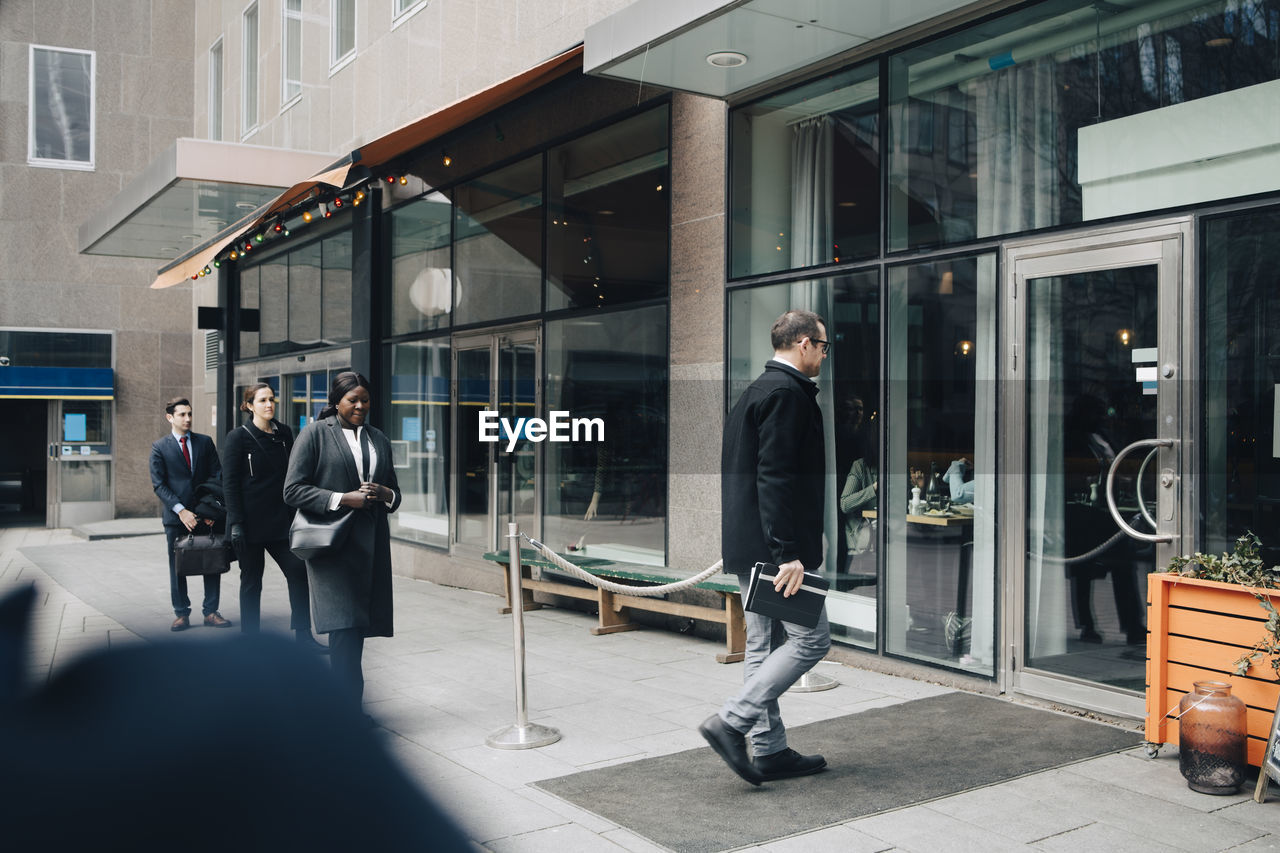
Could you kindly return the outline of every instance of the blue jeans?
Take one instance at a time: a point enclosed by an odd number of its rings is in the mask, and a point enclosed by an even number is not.
[[[190,600],[188,596],[187,577],[176,575],[175,565],[174,544],[176,539],[188,535],[184,526],[164,525],[168,552],[171,601],[176,616],[187,616],[191,611]],[[203,575],[204,585],[204,599],[202,603],[202,610],[205,617],[219,609],[221,574]]]
[[[774,754],[787,748],[786,732],[780,716],[778,697],[825,656],[830,646],[829,624],[824,607],[818,623],[814,628],[783,622],[751,612],[745,612],[746,640],[743,687],[737,695],[727,700],[720,712],[720,716],[730,727],[748,734],[754,757]],[[747,597],[750,575],[740,575],[739,580],[743,602]],[[785,641],[778,644],[774,642],[775,624],[785,632]]]

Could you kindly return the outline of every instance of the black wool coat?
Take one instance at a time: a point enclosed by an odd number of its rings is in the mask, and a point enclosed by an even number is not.
[[[757,560],[779,564],[799,559],[807,572],[817,572],[822,561],[825,488],[825,455],[823,425],[817,401],[817,386],[799,371],[777,361],[770,361],[762,374],[746,390],[727,417],[723,437],[721,466],[722,554],[725,572],[741,575],[749,573]]]
[[[262,544],[287,538],[295,509],[284,502],[283,491],[289,456],[294,437],[288,426],[275,420],[275,437],[261,432],[251,423],[231,430],[223,440],[221,453],[224,491],[228,525],[242,524],[245,541],[252,544]]]
[[[328,510],[331,494],[358,490],[361,477],[336,415],[314,421],[301,432],[291,454],[284,489],[285,503],[323,519],[346,513],[356,513],[340,553],[307,561],[315,631],[321,633],[350,628],[361,629],[363,636],[393,636],[392,575],[388,514],[400,506],[401,496],[393,465],[392,447],[385,435],[374,427],[365,427],[378,457],[370,480],[391,489],[394,497],[389,507],[381,501],[359,511],[340,506],[333,514]]]

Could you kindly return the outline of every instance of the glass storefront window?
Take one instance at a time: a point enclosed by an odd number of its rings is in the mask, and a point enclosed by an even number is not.
[[[543,541],[561,553],[574,549],[586,556],[631,563],[665,565],[666,554],[668,362],[666,305],[629,311],[547,322],[545,336],[545,410],[569,412],[572,418],[603,419],[605,441],[543,442],[545,456]]]
[[[1201,518],[1202,552],[1219,554],[1230,550],[1236,538],[1249,530],[1261,538],[1265,565],[1280,564],[1280,451],[1280,291],[1276,287],[1275,271],[1280,265],[1280,210],[1273,208],[1210,220],[1205,223],[1201,339],[1203,343],[1201,395],[1203,416]]]
[[[827,468],[825,534],[828,552],[819,572],[832,583],[827,606],[833,635],[851,644],[876,649],[877,601],[880,577],[877,510],[880,473],[880,299],[877,272],[868,271],[830,278],[735,290],[730,294],[730,407],[774,354],[769,340],[772,323],[784,312],[798,307],[815,311],[826,319],[831,350],[819,376],[819,404],[823,417]]]
[[[547,157],[549,195],[548,208],[547,310],[574,307],[611,307],[623,303],[667,295],[669,226],[668,109],[667,105],[617,123],[550,150]]]
[[[994,673],[995,589],[995,372],[996,263],[991,255],[890,268],[888,279],[888,437],[879,511],[886,541],[885,599],[886,651],[988,674]],[[920,489],[921,504],[912,506],[913,487]]]
[[[391,441],[395,457],[394,462],[402,494],[402,503],[398,511],[390,516],[392,536],[442,547],[448,547],[448,449],[450,445],[450,344],[448,338],[392,345],[386,349],[385,375],[391,376],[391,388],[384,409],[383,430]]]
[[[879,249],[880,124],[878,65],[871,63],[835,73],[736,110],[731,115],[731,149],[730,277],[738,277],[819,265],[875,255]]]
[[[541,309],[542,275],[542,158],[540,154],[460,185],[455,192],[455,223],[454,322],[460,324],[497,320],[536,313]]]
[[[1195,0],[1129,7],[1070,0],[1051,0],[893,55],[889,67],[889,250],[951,243],[1258,191],[1257,177],[1248,163],[1222,164],[1211,181],[1186,171],[1187,157],[1203,159],[1237,152],[1215,148],[1214,138],[1227,138],[1275,100],[1274,90],[1260,86],[1280,78],[1278,9],[1274,3]],[[1160,178],[1160,193],[1140,190],[1130,182],[1140,176]],[[1236,91],[1230,100],[1212,97]],[[1141,123],[1128,119],[1144,113]]]
[[[448,326],[452,307],[452,277],[450,251],[452,210],[448,197],[440,192],[431,194],[390,211],[386,216],[390,238],[391,296],[383,328],[392,336],[439,329]]]
[[[349,231],[343,230],[244,267],[239,272],[241,309],[258,309],[260,332],[240,332],[238,358],[245,359],[284,353],[294,350],[351,341],[352,239]]]

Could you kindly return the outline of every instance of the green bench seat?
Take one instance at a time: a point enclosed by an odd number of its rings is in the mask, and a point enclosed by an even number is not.
[[[745,649],[745,627],[738,581],[734,575],[717,574],[693,586],[713,591],[721,597],[722,607],[670,601],[664,598],[628,595],[570,582],[548,575],[534,577],[533,568],[563,571],[533,549],[521,548],[520,553],[523,607],[526,611],[541,607],[532,597],[535,591],[597,602],[598,624],[590,629],[592,634],[599,635],[639,629],[643,626],[630,620],[630,611],[634,609],[714,622],[726,626],[726,651],[716,655],[717,661],[724,663],[742,661]],[[687,579],[699,573],[663,567],[624,563],[572,554],[563,558],[594,576],[638,586],[662,585]],[[503,550],[484,554],[484,559],[499,564],[506,576],[509,565],[509,551]],[[503,588],[509,589],[509,578]]]

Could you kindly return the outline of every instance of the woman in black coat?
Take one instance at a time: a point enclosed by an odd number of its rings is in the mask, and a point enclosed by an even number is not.
[[[370,410],[369,381],[356,372],[342,372],[335,377],[330,390],[328,407],[301,433],[292,454],[284,488],[285,502],[317,519],[332,519],[341,514],[352,514],[343,543],[335,552],[306,561],[313,600],[316,632],[328,634],[333,671],[349,685],[358,704],[364,691],[361,661],[365,637],[393,635],[389,513],[395,511],[401,501],[390,442],[383,433],[365,423]]]
[[[241,579],[239,596],[242,632],[257,633],[260,629],[260,612],[265,556],[268,551],[285,576],[291,608],[291,625],[300,644],[321,652],[326,649],[312,638],[308,583],[305,566],[289,549],[289,530],[295,510],[283,501],[283,487],[294,437],[287,426],[275,420],[275,392],[268,384],[258,383],[246,389],[240,409],[252,415],[251,422],[230,431],[222,443],[223,486],[227,514],[228,536],[239,558]]]

